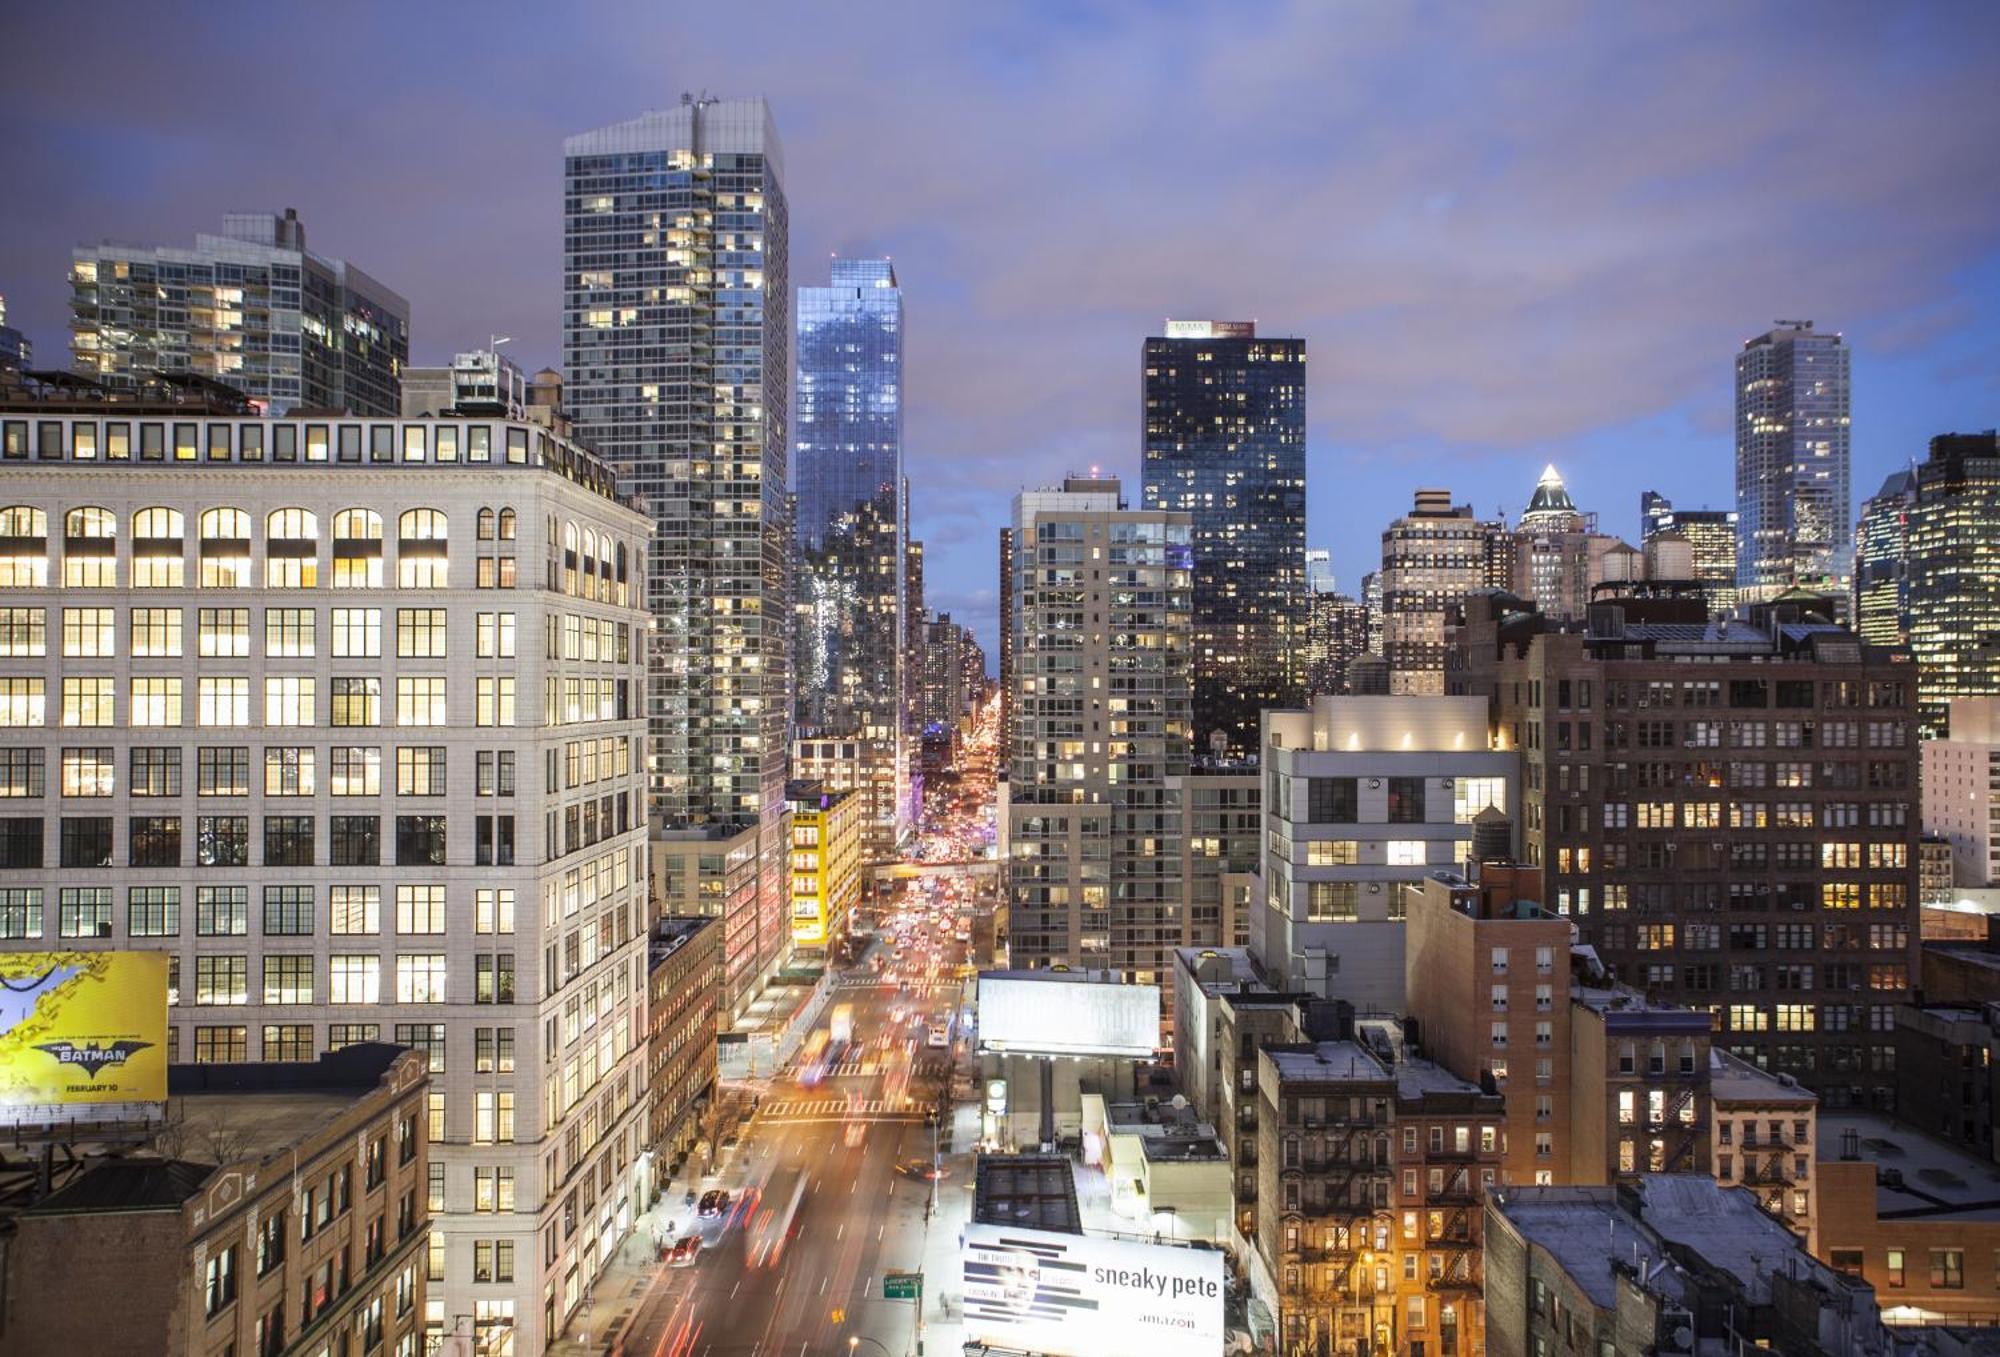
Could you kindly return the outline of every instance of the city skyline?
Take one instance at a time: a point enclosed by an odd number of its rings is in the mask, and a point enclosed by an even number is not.
[[[1795,60],[1819,77],[1784,101],[1761,98],[1773,70],[1742,55],[1791,26],[1781,8],[1754,16],[1599,15],[1567,37],[1495,17],[1442,30],[1413,16],[1281,15],[1239,29],[1015,16],[928,16],[856,58],[879,76],[864,99],[824,59],[838,36],[821,23],[769,24],[736,41],[739,20],[603,9],[573,24],[528,12],[485,33],[450,35],[460,63],[450,89],[422,87],[405,63],[350,60],[393,25],[402,52],[445,41],[445,19],[373,10],[307,52],[223,7],[176,25],[94,24],[87,42],[60,13],[18,19],[0,102],[22,134],[0,150],[0,170],[45,208],[0,237],[0,290],[46,366],[65,361],[68,251],[104,237],[181,242],[231,210],[299,208],[318,247],[352,259],[412,300],[412,361],[432,364],[502,333],[526,369],[558,360],[560,223],[543,170],[565,134],[671,104],[682,88],[771,97],[792,151],[796,258],[889,254],[910,277],[912,533],[930,543],[930,597],[997,649],[990,540],[1012,492],[1094,464],[1137,481],[1132,345],[1171,314],[1243,315],[1312,344],[1308,476],[1343,488],[1314,498],[1308,541],[1331,547],[1337,576],[1354,581],[1372,564],[1375,534],[1420,483],[1448,483],[1484,516],[1517,500],[1520,477],[1552,459],[1610,532],[1634,541],[1637,491],[1651,487],[1690,507],[1730,504],[1730,351],[1779,317],[1805,314],[1846,335],[1855,357],[1853,486],[1870,489],[1941,433],[1990,425],[1992,346],[1971,324],[2000,294],[2000,259],[1990,242],[1997,117],[1972,90],[1997,41],[1969,6],[1818,24]],[[1204,239],[1215,213],[1237,222],[1247,185],[1322,161],[1340,195],[1315,188],[1260,225],[1266,244],[1218,261]],[[152,72],[224,34],[250,56],[233,92],[161,101]],[[893,172],[974,140],[1006,161],[977,180]],[[1081,274],[1050,251],[1110,232],[1144,242]],[[237,113],[263,81],[282,82],[295,116],[255,126]],[[1261,94],[1223,119],[1197,112],[1248,71]],[[996,422],[1025,389],[1037,392],[1035,427],[996,440]],[[1615,53],[1640,42],[1650,57],[1636,98],[1600,100],[1631,75]],[[1283,136],[1249,135],[1263,100],[1298,112]],[[1190,149],[1225,167],[1190,198],[1180,167]],[[1167,136],[1135,120],[1153,102],[1188,110]],[[1368,110],[1412,100],[1390,146]],[[528,52],[549,88],[529,101],[513,96]],[[1116,82],[1083,79],[1111,49],[1130,53]],[[1103,155],[1130,166],[1114,190],[1093,177]],[[1351,97],[1324,79],[1328,64],[1356,66]],[[102,81],[88,108],[57,91]],[[1838,220],[1839,229],[1793,232],[1796,220]],[[1046,55],[1034,40],[1048,30],[1069,40]],[[1006,184],[1042,182],[1029,203]],[[1777,174],[1756,168],[1790,144]]]

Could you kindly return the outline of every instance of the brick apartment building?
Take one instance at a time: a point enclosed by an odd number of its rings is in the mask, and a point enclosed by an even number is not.
[[[1451,691],[1488,697],[1498,743],[1521,752],[1521,855],[1545,873],[1544,906],[1574,921],[1614,978],[1656,998],[1714,1012],[1718,1043],[1759,1067],[1791,1074],[1819,1092],[1826,1106],[1895,1106],[1895,1007],[1908,998],[1918,936],[1916,686],[1906,655],[1866,645],[1833,622],[1825,600],[1795,593],[1754,609],[1749,620],[1710,621],[1696,593],[1670,585],[1634,586],[1626,597],[1598,597],[1585,624],[1560,628],[1507,594],[1468,597],[1447,672]]]

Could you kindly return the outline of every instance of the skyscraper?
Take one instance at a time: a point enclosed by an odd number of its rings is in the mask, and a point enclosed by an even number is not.
[[[756,861],[754,889],[726,890],[725,999],[739,1006],[790,938],[783,915],[791,545],[785,505],[790,330],[786,206],[780,143],[765,101],[684,98],[679,105],[565,140],[564,362],[578,436],[622,470],[628,489],[649,504],[656,526],[648,564],[647,601],[657,623],[650,638],[649,767],[655,819],[668,836],[657,848],[696,862],[662,874],[694,898],[665,902],[674,912],[695,913],[719,888],[698,866]]]
[[[1916,468],[1916,496],[1909,509],[1904,597],[1907,637],[1916,661],[1920,716],[1928,734],[1943,729],[1950,698],[2000,695],[2000,576],[1994,565],[2000,558],[2000,435],[1991,430],[1975,434],[1945,434],[1931,439],[1929,457]]]
[[[1737,602],[1738,516],[1735,510],[1679,509],[1658,492],[1646,491],[1641,496],[1643,543],[1666,533],[1675,533],[1687,541],[1692,556],[1694,577],[1700,584],[1711,615],[1719,617],[1734,612]]]
[[[1918,487],[1914,470],[1907,469],[1890,474],[1876,494],[1863,502],[1856,533],[1853,612],[1855,630],[1866,642],[1887,647],[1906,643],[1905,590],[1907,577],[1909,516]]]
[[[1544,613],[1565,618],[1582,618],[1586,613],[1593,587],[1604,580],[1607,556],[1623,545],[1615,538],[1595,531],[1596,516],[1579,511],[1552,463],[1545,468],[1511,538],[1510,586],[1513,592],[1535,603]]]
[[[1012,964],[1117,970],[1128,980],[1163,982],[1173,947],[1182,943],[1186,912],[1179,870],[1182,781],[1189,766],[1188,608],[1191,578],[1188,513],[1127,507],[1116,479],[1072,477],[1057,488],[1024,492],[1015,499],[1013,521],[1014,722],[1005,870]]]
[[[907,532],[903,467],[903,303],[893,266],[885,259],[834,260],[828,287],[801,287],[798,294],[795,435],[797,520],[801,602],[796,716],[801,736],[854,738],[861,743],[865,778],[865,791],[864,841],[871,860],[891,858],[906,829],[910,771],[902,697],[907,631],[904,615]]]
[[[1390,671],[1392,694],[1443,695],[1447,610],[1472,590],[1507,584],[1507,560],[1497,545],[1507,539],[1503,524],[1475,519],[1470,505],[1453,505],[1449,490],[1419,489],[1411,512],[1393,522],[1382,534],[1382,573],[1383,654]]]
[[[1257,337],[1253,322],[1167,321],[1166,335],[1144,341],[1143,506],[1191,515],[1195,566],[1193,613],[1194,732],[1204,750],[1215,732],[1225,734],[1231,755],[1252,756],[1259,745],[1259,711],[1270,706],[1295,706],[1303,699],[1300,653],[1305,627],[1305,341]]]
[[[1851,573],[1853,544],[1850,494],[1849,353],[1839,334],[1815,332],[1812,321],[1780,321],[1773,330],[1745,342],[1735,361],[1736,484],[1739,541],[1738,582],[1745,603],[1765,601],[1795,584],[1844,589]]]
[[[353,414],[394,417],[400,413],[400,377],[409,355],[409,306],[402,297],[343,260],[322,257],[307,250],[305,227],[291,208],[282,213],[226,213],[222,235],[198,234],[192,249],[104,243],[75,247],[70,271],[72,368],[111,386],[127,386],[150,373],[191,372],[225,382],[277,414],[296,408],[344,410]]]
[[[1307,570],[1306,630],[1303,640],[1301,680],[1308,696],[1347,692],[1347,671],[1350,664],[1366,652],[1369,639],[1369,611],[1363,603],[1337,592],[1328,549],[1311,549],[1306,552]]]

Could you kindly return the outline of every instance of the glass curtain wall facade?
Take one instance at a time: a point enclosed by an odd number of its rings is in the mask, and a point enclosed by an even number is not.
[[[797,300],[797,364],[794,433],[796,526],[800,556],[798,678],[795,716],[801,737],[854,737],[868,745],[868,762],[882,764],[884,776],[871,779],[866,832],[871,856],[890,856],[906,830],[909,772],[903,711],[907,526],[903,485],[903,303],[893,266],[887,259],[836,260],[827,287],[800,287]]]
[[[129,386],[149,374],[190,372],[225,382],[276,414],[299,408],[392,417],[400,413],[402,372],[409,362],[409,303],[352,265],[307,251],[303,224],[290,208],[284,213],[227,213],[222,235],[198,234],[192,249],[102,243],[74,248],[70,267],[72,369],[113,386]]]
[[[790,337],[786,198],[777,132],[764,100],[684,99],[679,105],[565,140],[564,364],[576,433],[622,472],[627,489],[649,504],[656,528],[649,559],[647,601],[655,619],[650,658],[650,787],[656,819],[665,831],[760,829],[755,953],[759,972],[775,960],[783,929],[784,788],[789,708],[789,520],[786,503]]]
[[[1909,511],[1915,499],[1916,479],[1913,471],[1903,470],[1888,476],[1878,493],[1863,502],[1857,531],[1853,605],[1856,632],[1870,644],[1892,646],[1906,644],[1904,591],[1907,574],[1907,548]]]
[[[1205,755],[1215,734],[1225,736],[1229,757],[1252,757],[1258,748],[1260,710],[1298,705],[1303,698],[1301,654],[1306,626],[1305,342],[1295,338],[1258,338],[1252,322],[1167,322],[1167,334],[1144,341],[1143,506],[1191,515],[1195,567],[1192,653],[1194,740]]]
[[[1738,583],[1744,603],[1765,601],[1795,585],[1845,587],[1852,570],[1853,532],[1850,481],[1849,352],[1839,334],[1815,332],[1811,321],[1789,321],[1745,343],[1736,360],[1736,482],[1739,539]]]
[[[1906,633],[1917,664],[1920,719],[1927,735],[1944,731],[1950,698],[2000,694],[2000,434],[1944,434],[1931,440],[1929,457],[1916,468],[1916,498],[1908,511],[1906,576],[1904,587]]]

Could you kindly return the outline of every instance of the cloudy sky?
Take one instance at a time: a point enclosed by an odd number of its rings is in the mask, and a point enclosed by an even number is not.
[[[411,298],[416,361],[438,362],[499,332],[531,366],[558,361],[561,139],[698,91],[770,98],[786,145],[794,285],[819,281],[829,252],[893,254],[910,310],[908,460],[933,601],[993,636],[996,534],[1014,491],[1089,465],[1136,472],[1140,341],[1168,316],[1242,318],[1309,341],[1311,535],[1350,587],[1379,557],[1379,531],[1421,484],[1517,514],[1549,459],[1608,530],[1635,535],[1638,492],[1652,486],[1689,506],[1730,500],[1730,358],[1738,342],[1785,316],[1845,332],[1854,350],[1854,488],[1862,497],[1937,432],[2000,423],[2000,99],[2000,5],[1445,3],[1345,0],[1285,4],[547,4],[10,4],[0,13],[0,292],[48,366],[63,361],[68,247],[102,237],[182,244],[233,208],[299,208],[315,249],[352,260]]]

